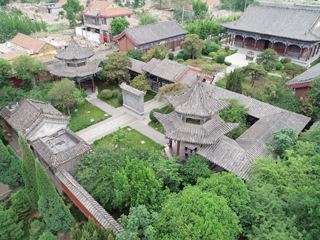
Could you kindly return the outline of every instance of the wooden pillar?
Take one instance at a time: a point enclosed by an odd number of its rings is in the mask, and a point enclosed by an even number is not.
[[[300,46],[300,50],[298,58],[298,61],[302,55],[303,47],[304,46]]]
[[[308,60],[311,53],[312,48],[309,48],[307,54],[305,62],[306,61]]]
[[[320,45],[319,43],[317,46],[317,50],[316,54],[318,54],[319,49]]]
[[[254,48],[252,49],[256,50],[257,39],[255,39],[255,40]]]
[[[169,139],[169,147],[172,148],[172,141],[173,140]]]
[[[274,43],[274,41],[272,41],[271,49],[273,49]]]
[[[177,155],[179,158],[180,150],[180,141],[177,141]]]
[[[231,45],[231,47],[234,41],[234,34],[232,34],[232,38]]]
[[[244,35],[243,37],[242,48],[244,47],[245,39]]]
[[[92,91],[95,92],[94,82],[93,75],[91,76],[92,82]]]
[[[288,45],[288,43],[287,43],[285,48],[283,56],[285,56],[287,51]]]
[[[229,34],[227,32],[226,37],[226,46],[228,43],[228,36]]]
[[[314,57],[314,56],[317,46],[315,44],[313,51],[312,57]]]

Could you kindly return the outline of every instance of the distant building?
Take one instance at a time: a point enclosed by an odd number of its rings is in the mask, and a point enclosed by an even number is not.
[[[292,58],[293,62],[297,63],[310,62],[311,58],[318,54],[320,39],[320,8],[299,7],[289,7],[282,5],[276,6],[254,5],[250,5],[239,19],[235,21],[226,23],[220,23],[220,26],[225,27],[227,30],[226,44],[230,46],[236,45],[238,47],[262,50],[269,48],[272,48],[280,54]]]
[[[6,53],[0,54],[0,58],[2,58],[10,62],[12,62],[13,59],[22,55],[28,55],[27,51],[24,48],[23,50],[17,51]]]
[[[86,31],[89,31],[101,34],[106,34],[108,30],[109,32],[111,20],[117,17],[124,18],[130,18],[135,13],[130,10],[119,6],[115,3],[111,1],[94,1],[82,12]]]
[[[184,35],[189,32],[181,26],[177,21],[173,20],[174,21],[168,21],[155,23],[126,29],[121,33],[113,38],[113,39],[118,41],[119,49],[124,52],[128,51],[129,49],[134,50],[139,50],[145,52],[151,48],[159,45],[164,44],[170,48],[172,52],[181,49],[181,42],[183,41]]]
[[[307,91],[311,83],[315,80],[320,76],[320,63],[318,63],[318,64],[314,66],[286,83],[290,89],[291,87],[292,89],[292,93],[298,98],[303,97],[307,95]]]
[[[41,2],[37,5],[35,5],[35,10],[37,10],[39,12],[46,13],[50,13],[48,14],[54,13],[58,14],[59,11],[64,10],[60,8],[57,3],[47,3]]]

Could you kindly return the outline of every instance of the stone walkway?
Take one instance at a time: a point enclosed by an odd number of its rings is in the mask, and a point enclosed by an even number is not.
[[[141,121],[136,118],[128,113],[124,112],[124,107],[115,108],[101,100],[96,97],[98,95],[89,91],[87,100],[92,104],[98,107],[104,111],[108,114],[112,115],[112,117],[89,127],[75,133],[79,136],[84,139],[87,143],[91,144],[95,141],[111,133],[116,130],[120,127],[121,128],[128,126],[135,129],[156,142],[162,145],[166,145],[166,140],[163,134],[155,130],[147,125],[150,120],[149,115],[150,111],[154,108],[162,108],[168,104],[165,102],[159,102],[155,99],[150,100],[144,104],[145,115],[145,119]]]

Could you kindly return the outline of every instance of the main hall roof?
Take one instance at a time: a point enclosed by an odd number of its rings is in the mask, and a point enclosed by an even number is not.
[[[283,6],[250,5],[239,19],[235,21],[226,23],[221,23],[220,25],[229,29],[262,34],[304,41],[320,41],[320,27],[318,23],[320,19],[320,10],[316,8],[312,9],[295,7],[297,8],[291,8]]]

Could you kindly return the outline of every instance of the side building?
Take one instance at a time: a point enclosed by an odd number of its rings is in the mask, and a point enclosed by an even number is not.
[[[119,49],[124,52],[128,51],[129,49],[134,50],[139,50],[145,52],[151,48],[159,45],[164,44],[169,47],[172,52],[180,50],[181,46],[181,42],[183,41],[184,35],[189,32],[181,26],[177,21],[173,20],[174,21],[168,21],[155,23],[126,29],[121,33],[113,38],[114,40],[118,41]]]

